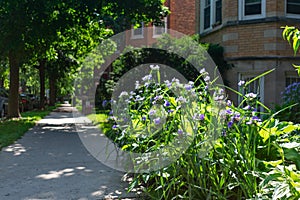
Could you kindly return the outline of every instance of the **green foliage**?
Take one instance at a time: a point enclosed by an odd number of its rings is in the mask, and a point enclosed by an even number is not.
[[[166,65],[171,67],[179,72],[187,79],[192,81],[197,79],[199,73],[195,67],[191,65],[191,62],[196,61],[199,66],[203,68],[203,63],[205,59],[203,51],[208,50],[208,52],[212,57],[221,72],[224,72],[230,68],[231,66],[227,64],[224,60],[223,55],[223,49],[220,45],[212,44],[200,44],[197,46],[190,46],[191,42],[193,44],[195,43],[190,41],[191,40],[198,40],[196,36],[191,39],[191,37],[183,37],[179,39],[175,39],[168,35],[164,35],[160,38],[158,38],[158,42],[154,44],[153,48],[141,48],[127,47],[122,55],[112,63],[112,71],[110,74],[110,80],[101,79],[99,88],[106,87],[100,93],[99,89],[97,107],[101,109],[101,103],[104,99],[99,97],[103,97],[106,99],[110,99],[110,97],[116,82],[127,72],[131,69],[142,64],[151,63],[157,63]],[[179,56],[174,53],[169,53],[175,50],[180,55],[184,55],[185,59]],[[170,50],[170,52],[163,50],[164,49]],[[202,58],[198,56],[201,54]]]
[[[51,107],[50,107],[46,109],[48,110],[40,111],[31,111],[22,113],[22,118],[5,120],[4,121],[0,121],[0,150],[4,147],[14,143],[17,139],[21,138],[24,134],[26,132],[35,125],[35,123],[43,118],[47,115],[55,108]]]
[[[253,94],[243,96],[245,102],[237,107],[230,102],[218,113],[225,118],[212,149],[203,154],[203,147],[204,136],[213,126],[209,126],[213,121],[211,109],[212,101],[205,101],[204,84],[191,85],[195,93],[198,105],[201,109],[196,109],[202,116],[193,120],[184,120],[182,109],[178,109],[178,100],[173,100],[169,88],[176,85],[176,81],[164,82],[159,85],[153,84],[152,80],[157,80],[156,72],[152,72],[152,79],[148,79],[150,84],[143,85],[148,81],[142,83],[134,93],[123,93],[119,99],[130,99],[128,108],[130,118],[125,120],[127,125],[123,127],[124,118],[116,118],[117,115],[110,117],[111,121],[106,121],[102,113],[100,125],[105,128],[105,134],[124,150],[136,152],[150,152],[164,147],[181,134],[179,130],[186,121],[193,121],[200,120],[193,132],[195,134],[192,143],[174,163],[159,170],[148,173],[134,174],[129,190],[142,185],[147,196],[151,199],[283,199],[300,199],[300,126],[289,122],[280,122],[270,113],[261,113],[257,111],[256,107],[261,104]],[[157,116],[150,117],[150,110],[154,108],[151,99],[157,101],[154,105],[160,105],[167,114],[167,119],[161,130],[143,137],[144,127],[152,127],[151,123],[157,123],[157,117],[164,118],[160,111]],[[190,102],[189,107],[191,109],[186,113],[191,113],[194,107]],[[245,83],[245,88],[253,80]],[[169,108],[175,112],[168,113]],[[166,105],[167,100],[170,104]]]
[[[298,28],[290,26],[285,26],[287,27],[281,27],[284,28],[282,35],[285,40],[287,40],[292,47],[294,51],[294,55],[296,55],[298,51],[300,44],[300,32]],[[300,77],[300,66],[294,65],[294,66],[297,70]]]
[[[162,0],[146,0],[133,2],[129,0],[107,1],[99,1],[93,0],[89,1],[77,0],[68,0],[64,1],[52,0],[41,0],[37,1],[33,0],[24,1],[14,0],[2,0],[0,3],[0,26],[2,27],[0,31],[0,57],[4,58],[9,55],[9,63],[14,66],[13,74],[19,74],[19,67],[28,62],[39,62],[45,59],[52,62],[56,62],[58,58],[59,51],[63,52],[63,59],[57,62],[65,62],[67,58],[78,59],[84,56],[88,52],[107,35],[107,27],[117,30],[117,25],[110,23],[114,21],[123,22],[119,29],[122,30],[133,22],[146,21],[158,19],[160,14],[165,11]],[[53,75],[60,75],[60,81],[69,84],[57,85],[64,88],[59,93],[69,93],[72,78],[71,74],[75,72],[74,68],[70,69],[64,65],[58,65],[59,70],[54,70],[61,72]],[[18,102],[12,100],[17,96],[18,80],[11,81],[10,94],[10,104]],[[18,105],[9,106],[9,116],[14,116],[18,114]],[[52,67],[57,66],[56,63],[52,63]]]

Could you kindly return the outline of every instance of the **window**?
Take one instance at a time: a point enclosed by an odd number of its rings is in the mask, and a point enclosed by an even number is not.
[[[239,19],[242,20],[265,18],[266,8],[266,0],[239,0]]]
[[[286,0],[286,10],[287,16],[294,17],[299,17],[300,13],[300,0]]]
[[[164,33],[168,32],[167,31],[167,17],[164,17],[164,19],[160,21],[153,22],[153,36],[154,38],[159,37]]]
[[[216,26],[221,24],[222,22],[222,0],[202,0],[201,3],[201,26],[200,28],[201,32],[214,28]]]
[[[244,95],[248,93],[252,93],[257,94],[257,96],[258,100],[262,103],[264,103],[264,77],[262,77],[253,81],[245,88],[243,86],[239,86],[239,91]],[[248,82],[258,76],[260,74],[239,74],[239,80],[241,80],[247,82]],[[239,99],[239,103],[241,103],[243,99],[243,97],[239,96],[238,101]],[[260,111],[263,111],[263,109],[261,108],[256,108]]]
[[[294,73],[288,73],[290,74],[286,74],[286,87],[294,83],[300,83],[300,78],[297,74],[297,73],[292,74]]]
[[[132,27],[131,34],[131,38],[134,39],[140,39],[144,37],[144,24],[143,22],[141,23],[140,24],[138,28]]]

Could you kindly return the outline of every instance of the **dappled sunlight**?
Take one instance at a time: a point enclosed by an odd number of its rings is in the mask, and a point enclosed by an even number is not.
[[[71,168],[66,168],[61,170],[55,171],[54,170],[44,174],[39,174],[41,175],[36,176],[36,178],[47,180],[55,179],[59,178],[72,176],[76,174],[77,173],[83,172],[87,173],[91,173],[94,171],[86,168],[87,167],[79,166],[79,167]]]
[[[11,145],[5,148],[4,151],[7,152],[12,152],[14,156],[18,156],[26,152],[26,148],[21,144],[17,143],[12,145]]]
[[[113,199],[117,199],[121,197],[124,197],[121,199],[126,200],[124,199],[128,199],[130,198],[125,198],[126,196],[129,197],[133,195],[131,193],[131,195],[129,194],[125,191],[116,190],[111,192],[107,191],[110,189],[106,186],[104,185],[100,187],[99,190],[96,191],[92,193],[91,194],[92,197],[103,197],[103,195],[105,195],[103,199],[108,200]]]

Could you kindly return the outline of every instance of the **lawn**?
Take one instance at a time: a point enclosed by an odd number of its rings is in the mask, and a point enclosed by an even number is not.
[[[54,108],[55,107],[48,107],[46,110],[42,111],[30,111],[22,113],[22,118],[16,119],[10,119],[2,121],[0,121],[0,150],[4,147],[5,147],[13,143],[17,140],[21,138],[26,132],[36,124],[36,122],[40,120],[50,113]]]

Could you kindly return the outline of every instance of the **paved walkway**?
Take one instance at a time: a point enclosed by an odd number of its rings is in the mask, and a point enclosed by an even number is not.
[[[64,105],[64,107],[57,110],[39,122],[37,126],[28,131],[22,139],[18,140],[15,144],[3,149],[0,153],[0,200],[34,200],[39,199],[58,200],[81,199],[79,200],[100,199],[133,199],[134,194],[128,194],[125,190],[127,184],[121,181],[123,173],[111,169],[104,165],[93,157],[84,147],[75,129],[71,111],[73,109],[68,105]]]

